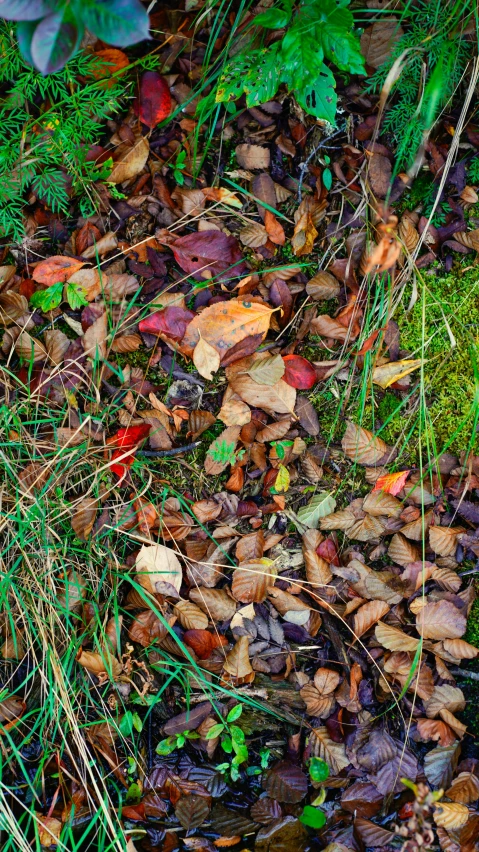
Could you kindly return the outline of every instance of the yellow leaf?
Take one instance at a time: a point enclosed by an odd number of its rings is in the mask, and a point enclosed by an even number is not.
[[[220,356],[214,347],[201,337],[195,347],[193,354],[193,361],[197,369],[201,376],[210,381],[213,379],[213,374],[220,368]]]
[[[381,366],[377,367],[373,370],[372,377],[373,382],[386,390],[392,384],[400,380],[422,365],[425,362],[421,359],[405,359],[397,362],[389,362]]]
[[[314,243],[318,233],[314,225],[312,215],[308,212],[304,212],[298,220],[294,230],[294,234],[292,240],[292,246],[295,256],[302,256],[308,254],[312,251]]]
[[[274,488],[276,492],[285,492],[288,490],[290,482],[290,475],[288,469],[284,465],[280,465],[278,470],[278,474],[274,484]]]

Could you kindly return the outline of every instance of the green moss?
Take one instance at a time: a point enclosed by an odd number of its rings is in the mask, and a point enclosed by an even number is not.
[[[479,597],[477,597],[473,604],[468,617],[467,628],[464,638],[467,642],[479,648]],[[479,583],[475,582],[476,590],[479,591]]]
[[[404,294],[403,305],[396,314],[400,332],[400,345],[413,356],[427,358],[424,370],[425,399],[427,412],[423,426],[424,443],[440,452],[446,448],[457,453],[466,450],[470,443],[476,451],[479,446],[475,429],[478,403],[479,361],[479,269],[459,266],[450,274],[440,277],[433,273],[425,276],[420,288],[419,298],[411,311],[407,313],[404,307],[409,302],[410,292]],[[418,423],[413,434],[418,435]],[[416,417],[419,421],[419,409]]]

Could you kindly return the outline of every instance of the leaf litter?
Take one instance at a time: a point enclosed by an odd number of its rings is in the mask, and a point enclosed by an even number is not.
[[[55,847],[64,828],[91,816],[99,802],[80,772],[86,747],[126,794],[109,791],[116,820],[138,849],[223,848],[348,850],[418,848],[474,850],[479,820],[479,756],[466,709],[471,689],[465,678],[479,652],[466,627],[476,599],[471,574],[479,556],[478,456],[444,452],[424,471],[356,417],[348,419],[347,397],[364,377],[398,402],[418,400],[417,379],[428,360],[404,349],[392,313],[380,327],[371,328],[370,298],[399,286],[414,254],[419,268],[478,250],[477,229],[467,230],[463,210],[478,197],[450,181],[446,222],[435,226],[400,204],[402,175],[392,179],[392,151],[372,138],[375,109],[351,84],[347,93],[355,146],[343,131],[334,167],[336,196],[330,193],[321,159],[306,163],[305,136],[325,142],[318,125],[278,100],[247,111],[231,130],[233,166],[221,160],[217,176],[196,169],[188,135],[198,125],[192,112],[176,113],[170,124],[158,128],[185,99],[179,94],[201,68],[201,50],[185,61],[172,56],[173,72],[144,71],[131,111],[109,122],[114,163],[106,185],[101,183],[102,212],[69,228],[38,199],[23,252],[3,250],[1,305],[5,440],[13,447],[6,518],[13,526],[12,493],[18,497],[26,518],[42,500],[50,511],[45,551],[54,554],[43,583],[33,589],[25,573],[12,588],[1,625],[4,680],[0,703],[0,734],[5,745],[15,737],[30,737],[32,761],[47,753],[39,844]],[[90,702],[84,733],[75,734],[70,753],[63,752],[61,796],[48,750],[30,716],[40,709],[28,686],[38,646],[30,652],[31,623],[17,602],[19,587],[56,613],[49,639],[63,661],[64,640],[72,645],[68,674]],[[375,23],[363,35],[368,66],[378,68],[399,32]],[[321,392],[340,403],[341,439],[336,441],[317,409]],[[177,185],[169,163],[183,145],[188,166]],[[364,173],[372,233],[358,203]],[[429,144],[425,170],[448,151]],[[8,757],[7,783],[17,792],[14,758]],[[62,537],[68,542],[69,554],[58,557]],[[32,401],[44,418],[32,422]]]

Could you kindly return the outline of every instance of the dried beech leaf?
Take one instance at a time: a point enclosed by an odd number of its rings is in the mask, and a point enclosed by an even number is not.
[[[235,599],[243,603],[261,603],[266,599],[268,592],[268,587],[274,584],[274,580],[277,574],[273,560],[264,557],[253,561],[243,563],[234,570],[233,575],[231,590]]]
[[[173,550],[161,544],[143,545],[136,559],[136,571],[139,584],[152,594],[169,594],[169,587],[173,594],[178,594],[182,583],[182,570],[180,561]]]
[[[437,554],[444,557],[454,555],[456,550],[458,535],[465,532],[464,528],[460,527],[429,526],[429,541],[431,549]]]
[[[191,831],[199,827],[207,819],[210,809],[210,805],[208,800],[202,796],[189,794],[181,797],[175,809],[175,815],[183,828]]]
[[[453,801],[466,805],[479,800],[479,778],[473,772],[465,771],[460,773],[453,781],[450,788],[446,792],[446,796]]]
[[[236,601],[229,596],[225,589],[218,589],[203,587],[191,589],[189,594],[191,599],[200,609],[204,611],[213,622],[224,621],[230,620],[234,616],[237,606]]]
[[[449,684],[443,684],[435,687],[433,695],[425,704],[426,713],[429,718],[433,718],[441,713],[442,709],[446,709],[453,713],[461,711],[465,708],[465,699],[462,690]]]
[[[418,613],[416,617],[416,627],[419,633],[426,639],[451,639],[460,638],[464,633],[466,629],[466,617],[462,612],[449,601],[444,600],[432,603],[427,603]]]
[[[469,810],[465,805],[455,802],[450,803],[444,802],[439,802],[436,806],[433,815],[434,821],[437,825],[445,828],[448,830],[452,830],[460,828],[465,825],[469,818]]]
[[[202,630],[207,628],[209,621],[207,616],[197,605],[190,601],[186,600],[181,600],[176,603],[174,607],[174,612],[177,617],[180,624],[186,630],[198,629]]]
[[[369,630],[372,626],[389,612],[389,607],[385,602],[378,600],[372,600],[365,604],[354,614],[353,623],[353,629],[355,636],[360,637]]]
[[[77,505],[71,520],[72,527],[77,537],[84,541],[88,539],[93,528],[99,503],[95,498],[87,497],[80,501]]]
[[[342,447],[344,452],[347,457],[356,462],[363,465],[375,465],[388,453],[390,449],[383,440],[373,435],[373,433],[349,421],[342,442]]]
[[[415,652],[419,644],[419,639],[409,636],[402,631],[394,627],[381,622],[375,627],[375,636],[378,642],[384,647],[391,651],[407,651]]]
[[[331,737],[326,727],[315,728],[311,733],[309,741],[311,750],[311,755],[322,758],[328,765],[332,776],[338,775],[342,770],[348,766],[350,761],[346,754],[346,749],[343,742],[335,742]]]
[[[234,647],[227,655],[223,666],[224,672],[228,674],[230,680],[234,683],[252,682],[254,679],[254,672],[251,665],[249,655],[249,644],[247,636],[241,636],[237,641]]]
[[[399,532],[392,537],[388,550],[388,555],[394,563],[404,566],[417,561],[420,557],[419,550]]]
[[[336,278],[330,273],[326,271],[320,271],[306,284],[306,293],[315,301],[324,300],[328,300],[339,297],[340,292],[340,285]]]

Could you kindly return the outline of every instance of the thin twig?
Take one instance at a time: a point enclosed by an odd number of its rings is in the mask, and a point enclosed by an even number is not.
[[[187,452],[189,452],[197,448],[201,443],[200,441],[197,441],[181,447],[173,448],[168,450],[156,451],[140,451],[135,455],[150,458],[160,458],[178,455]]]

